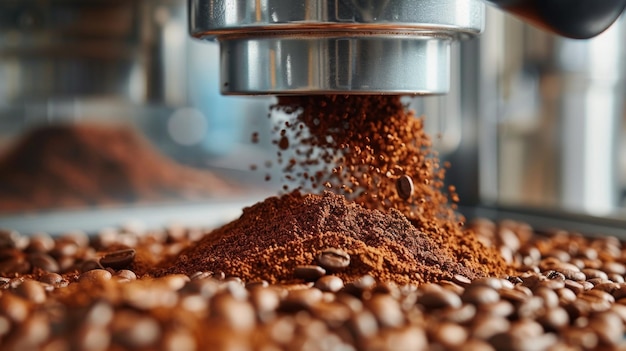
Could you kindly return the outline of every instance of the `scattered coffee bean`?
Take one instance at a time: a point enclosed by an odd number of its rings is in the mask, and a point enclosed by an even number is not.
[[[303,279],[307,281],[315,281],[326,274],[326,270],[320,266],[312,265],[306,265],[302,266],[297,266],[294,271],[294,275],[296,278]]]
[[[341,270],[349,266],[350,262],[350,256],[344,251],[340,249],[333,248],[329,248],[322,251],[318,256],[318,261],[321,267],[333,271]]]
[[[100,263],[103,267],[108,268],[117,269],[115,270],[127,268],[134,260],[135,256],[135,249],[125,249],[117,251],[108,253],[100,259]]]
[[[413,181],[411,177],[407,175],[402,175],[397,179],[396,184],[396,188],[398,196],[402,199],[406,200],[410,199],[414,192],[414,188]]]

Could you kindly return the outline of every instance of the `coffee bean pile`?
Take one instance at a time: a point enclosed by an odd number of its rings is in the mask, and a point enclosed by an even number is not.
[[[63,208],[77,208],[142,203],[196,201],[217,196],[237,194],[240,190],[234,185],[211,172],[184,166],[164,156],[137,132],[128,126],[80,123],[45,126],[31,129],[0,155],[0,212],[8,213],[41,211]]]
[[[478,219],[469,224],[482,240],[499,248],[516,270],[513,275],[472,279],[458,274],[441,281],[417,285],[378,281],[368,274],[351,281],[340,278],[336,273],[353,265],[354,257],[340,248],[328,247],[312,254],[315,258],[314,264],[295,266],[292,273],[302,281],[289,284],[271,284],[264,280],[247,281],[219,272],[200,271],[189,274],[173,274],[156,278],[146,274],[150,266],[180,252],[182,248],[200,239],[207,231],[180,227],[143,231],[132,226],[104,230],[91,238],[78,231],[53,238],[42,233],[26,237],[13,231],[0,231],[0,345],[3,350],[454,350],[468,351],[511,350],[529,351],[604,350],[626,350],[623,338],[626,320],[626,244],[613,237],[589,238],[567,231],[536,232],[527,224],[509,221],[497,223]]]

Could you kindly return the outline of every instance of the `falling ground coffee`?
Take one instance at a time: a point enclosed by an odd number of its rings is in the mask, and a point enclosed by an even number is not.
[[[285,194],[281,197],[268,199],[246,210],[241,218],[217,230],[186,251],[157,273],[192,273],[196,271],[219,271],[248,280],[267,280],[271,282],[289,282],[295,279],[294,272],[297,266],[316,264],[315,258],[321,250],[330,247],[347,251],[353,259],[347,270],[336,273],[349,281],[367,273],[380,280],[402,283],[434,281],[460,274],[473,278],[489,275],[502,276],[508,272],[506,264],[495,249],[481,244],[473,232],[462,229],[463,218],[456,213],[448,197],[455,198],[454,189],[449,187],[450,194],[444,192],[444,172],[419,119],[403,105],[398,96],[316,96],[281,98],[273,110],[287,113],[286,120],[280,120],[276,127],[277,162],[284,165]],[[330,191],[318,196],[321,188]]]

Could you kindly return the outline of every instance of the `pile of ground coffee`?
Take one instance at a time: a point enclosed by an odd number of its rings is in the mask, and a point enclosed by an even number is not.
[[[241,218],[215,231],[157,273],[192,273],[196,271],[219,271],[248,280],[264,279],[273,282],[293,281],[295,266],[315,264],[314,256],[325,247],[336,247],[356,256],[356,261],[341,276],[349,281],[367,273],[383,281],[408,282],[426,282],[448,278],[457,273],[473,278],[489,275],[502,277],[508,273],[508,267],[496,249],[482,244],[473,232],[462,229],[463,219],[456,214],[444,190],[444,172],[419,119],[403,105],[399,96],[309,96],[281,98],[274,109],[290,113],[286,121],[279,121],[277,128],[278,163],[284,164],[285,195],[281,198],[272,198],[246,210]],[[313,194],[325,188],[340,195],[302,196],[298,193],[288,193],[292,190]],[[347,205],[344,197],[355,204]]]
[[[113,125],[68,124],[47,126],[34,129],[25,135],[0,158],[0,212],[12,212],[127,203],[199,199],[218,194],[234,193],[234,187],[210,172],[201,171],[180,165],[160,154],[143,138],[130,127]]]
[[[335,274],[347,281],[352,281],[365,274],[369,274],[380,281],[391,281],[404,284],[439,280],[459,274],[472,278],[482,275],[482,270],[471,267],[465,267],[441,250],[429,237],[412,226],[401,213],[395,210],[385,214],[377,210],[370,210],[353,203],[348,203],[343,197],[327,192],[322,195],[304,195],[294,192],[284,196],[270,198],[245,210],[239,219],[220,228],[195,245],[183,252],[158,275],[181,273],[190,275],[199,270],[220,271],[229,276],[236,276],[247,281],[263,279],[273,283],[295,281],[294,271],[300,266],[317,264],[316,258],[325,248],[339,248],[349,254],[350,262],[346,267],[338,267]]]

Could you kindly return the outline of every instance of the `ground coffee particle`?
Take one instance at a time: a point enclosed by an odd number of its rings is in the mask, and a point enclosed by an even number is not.
[[[180,254],[176,259],[158,270],[155,274],[182,273],[190,275],[197,271],[223,271],[228,276],[236,276],[249,281],[263,279],[273,283],[297,282],[294,273],[297,266],[315,264],[316,258],[322,250],[331,247],[342,249],[350,255],[351,261],[349,267],[334,273],[347,281],[352,281],[367,273],[382,281],[393,281],[399,283],[419,283],[452,278],[456,273],[472,278],[484,275],[482,271],[475,271],[460,264],[438,247],[429,236],[419,231],[397,210],[392,210],[387,214],[374,210],[366,209],[357,204],[347,202],[344,197],[327,192],[319,195],[294,192],[280,197],[272,197],[245,210],[240,218],[220,228]]]
[[[458,273],[472,278],[489,275],[503,276],[509,273],[508,267],[495,248],[485,247],[472,231],[462,229],[463,218],[456,213],[443,188],[445,172],[431,146],[431,141],[423,129],[422,121],[405,107],[398,96],[308,96],[304,97],[281,97],[273,110],[286,112],[285,120],[278,119],[274,144],[278,146],[277,163],[282,164],[285,195],[281,198],[271,198],[246,210],[241,218],[217,230],[156,273],[191,273],[205,270],[220,271],[249,280],[265,279],[271,282],[291,282],[295,266],[313,264],[320,250],[330,247],[346,250],[354,259],[347,271],[338,273],[349,281],[367,273],[382,281],[409,282],[429,282],[451,277]],[[397,190],[397,180],[404,176],[413,180],[413,195],[401,198]],[[323,188],[339,195],[300,195],[301,192],[316,193]],[[447,189],[455,199],[454,187]]]
[[[182,166],[161,155],[143,138],[129,127],[76,124],[72,125],[56,125],[37,128],[26,134],[0,158],[0,212],[15,212],[96,205],[198,199],[219,194],[233,193],[235,188],[211,173]]]

